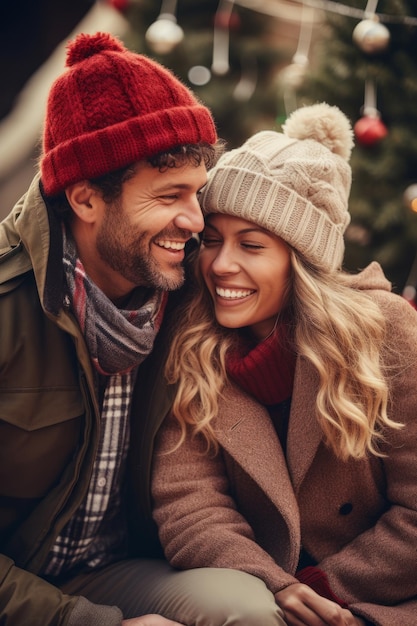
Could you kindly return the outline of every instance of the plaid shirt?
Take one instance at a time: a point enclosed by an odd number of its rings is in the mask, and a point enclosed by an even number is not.
[[[129,416],[132,393],[136,370],[126,374],[117,374],[109,377],[104,396],[101,418],[101,431],[98,452],[94,465],[88,491],[84,500],[79,508],[63,529],[51,550],[44,574],[50,576],[57,576],[70,570],[76,566],[82,565],[93,568],[107,564],[115,560],[126,556],[126,527],[122,508],[123,500],[122,487],[129,442]]]

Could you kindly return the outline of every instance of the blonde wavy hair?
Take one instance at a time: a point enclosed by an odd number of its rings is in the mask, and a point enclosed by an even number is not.
[[[342,272],[329,273],[312,266],[296,251],[292,249],[289,304],[294,325],[294,338],[296,353],[311,362],[318,374],[319,382],[316,404],[316,416],[322,430],[325,442],[339,458],[346,461],[349,457],[360,459],[369,453],[382,457],[378,444],[383,441],[385,428],[401,428],[402,425],[390,419],[387,413],[389,394],[381,357],[385,334],[385,320],[380,308],[367,294],[348,285],[349,275]],[[199,274],[197,262],[196,281],[190,298],[185,304],[168,357],[165,371],[168,382],[176,385],[176,394],[172,409],[181,427],[181,437],[177,445],[181,445],[190,429],[193,437],[199,433],[206,439],[207,449],[218,447],[212,421],[218,413],[219,402],[227,381],[225,362],[227,353],[237,341],[239,330],[222,328],[216,321],[211,298]]]

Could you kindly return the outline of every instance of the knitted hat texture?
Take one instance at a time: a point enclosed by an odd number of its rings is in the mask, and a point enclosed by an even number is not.
[[[323,103],[310,106],[306,106],[294,111],[283,126],[282,133],[267,130],[258,132],[238,148],[225,153],[209,173],[209,179],[200,196],[200,201],[204,214],[217,213],[233,215],[255,223],[280,237],[300,252],[314,265],[329,270],[341,267],[344,251],[343,235],[350,220],[348,204],[351,182],[351,169],[348,163],[353,146],[353,132],[347,117],[336,107]]]
[[[179,145],[203,142],[214,144],[217,138],[214,122],[210,111],[200,103],[190,90],[167,69],[148,57],[127,50],[118,39],[107,33],[97,33],[93,35],[80,34],[67,47],[66,70],[52,85],[48,99],[43,138],[43,153],[40,161],[42,182],[47,195],[55,195],[74,182],[100,176]]]

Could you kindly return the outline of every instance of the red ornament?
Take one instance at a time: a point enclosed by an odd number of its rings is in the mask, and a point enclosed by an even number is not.
[[[108,3],[115,9],[121,13],[124,13],[127,9],[131,1],[127,0],[108,0]]]
[[[356,138],[361,145],[366,146],[373,146],[387,136],[388,130],[379,117],[366,115],[355,123],[354,127],[354,131]]]

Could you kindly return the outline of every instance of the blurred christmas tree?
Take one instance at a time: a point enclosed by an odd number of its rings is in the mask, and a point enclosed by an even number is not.
[[[284,104],[277,99],[276,79],[278,71],[290,61],[299,26],[295,19],[280,32],[280,20],[263,11],[252,10],[251,4],[259,6],[260,2],[233,2],[229,0],[180,0],[176,2],[172,0],[110,0],[113,5],[122,10],[129,23],[129,31],[123,39],[130,48],[154,58],[173,70],[198,96],[213,112],[220,136],[226,140],[229,148],[239,145],[249,136],[260,129],[277,127],[277,118],[284,115]],[[276,0],[263,0],[263,8],[282,4]],[[294,1],[294,10],[300,13],[300,5]]]
[[[345,267],[353,272],[374,260],[379,261],[396,291],[401,292],[409,277],[417,287],[417,261],[412,271],[417,249],[417,216],[410,208],[414,198],[417,205],[417,54],[417,3],[410,0],[345,0],[339,2],[288,0],[241,1],[223,0],[107,0],[126,15],[130,27],[124,41],[130,48],[153,57],[172,69],[212,110],[218,125],[219,135],[226,140],[229,148],[239,145],[250,135],[263,128],[277,128],[295,106],[323,100],[340,107],[355,125],[356,145],[352,157],[353,180],[350,207],[353,220],[346,233]],[[302,46],[310,38],[314,43]]]
[[[323,100],[340,107],[355,125],[356,145],[352,157],[353,180],[350,207],[353,220],[346,233],[347,247],[345,261],[346,268],[352,270],[363,267],[372,260],[378,260],[397,292],[401,292],[409,279],[417,287],[417,267],[413,268],[417,247],[417,215],[410,209],[417,209],[417,126],[417,5],[416,1],[384,0],[377,2],[358,0],[344,0],[343,3],[316,3],[333,10],[326,10],[324,34],[315,45],[313,67],[298,92],[297,105]],[[363,13],[372,4],[376,7],[370,15]]]

